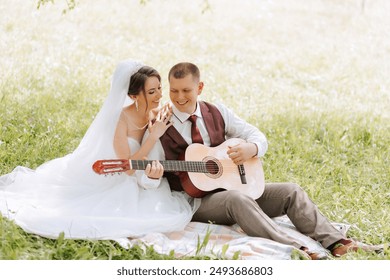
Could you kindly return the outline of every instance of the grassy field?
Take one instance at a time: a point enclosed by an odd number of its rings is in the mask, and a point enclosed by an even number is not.
[[[136,0],[85,0],[63,16],[64,1],[58,0],[37,10],[36,1],[2,0],[0,7],[0,174],[8,173],[18,165],[34,168],[51,159],[68,154],[77,146],[108,92],[111,74],[119,61],[129,58],[137,59],[158,69],[163,76],[163,89],[167,100],[167,73],[170,67],[180,61],[191,61],[199,65],[205,85],[203,100],[223,102],[265,133],[269,141],[269,150],[263,160],[267,182],[292,181],[301,185],[331,220],[351,224],[350,237],[374,244],[390,242],[390,78],[390,2],[383,0],[318,0],[306,1],[302,0],[194,1],[152,0],[143,5]],[[146,253],[137,247],[127,251],[109,240],[100,242],[44,239],[24,232],[12,223],[0,217],[0,259],[170,259],[174,257],[157,255],[151,247]],[[348,255],[342,259],[390,259],[390,250],[388,246],[382,254],[376,255],[361,252]]]

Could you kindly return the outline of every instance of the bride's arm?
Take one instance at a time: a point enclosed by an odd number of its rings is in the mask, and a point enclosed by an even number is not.
[[[143,138],[142,144],[139,150],[131,156],[131,159],[145,159],[148,155],[156,143],[159,139],[172,124],[170,121],[172,114],[171,110],[167,109],[168,107],[164,105],[157,113],[154,118],[149,121],[148,129],[148,133],[145,133],[144,140]]]
[[[154,170],[155,174],[159,174],[158,176],[153,176],[154,174],[148,174],[145,169],[145,172],[141,171],[136,171],[136,175],[138,183],[142,188],[147,189],[155,189],[159,187],[160,185],[164,169],[163,169],[162,165],[155,165],[157,166],[150,165],[149,167],[151,171],[154,167]],[[165,160],[165,156],[164,153],[163,148],[160,141],[158,139],[157,141],[153,146],[150,151],[148,155],[148,158],[156,161],[159,160]],[[150,132],[146,130],[144,138],[145,140],[148,139]]]
[[[158,140],[172,124],[169,121],[172,114],[170,110],[169,111],[165,105],[164,107],[159,110],[155,116],[155,119],[149,121],[148,132],[145,137],[139,150],[132,154],[130,148],[128,144],[128,133],[127,131],[128,127],[125,114],[122,112],[119,119],[114,138],[114,149],[116,154],[118,158],[137,160],[144,160],[152,149]],[[126,172],[126,174],[131,175],[135,172],[131,170]],[[152,173],[155,170],[151,170]]]

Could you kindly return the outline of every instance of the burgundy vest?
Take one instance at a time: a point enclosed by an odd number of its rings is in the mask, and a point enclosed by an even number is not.
[[[213,105],[207,102],[201,101],[200,103],[199,101],[201,113],[204,120],[205,125],[210,138],[212,148],[221,144],[225,141],[225,123],[221,114],[219,110]],[[188,145],[179,132],[172,126],[171,126],[160,139],[167,160],[177,160],[182,158]],[[183,191],[180,181],[178,176],[179,172],[165,172],[164,175],[168,180],[171,189],[177,191]]]

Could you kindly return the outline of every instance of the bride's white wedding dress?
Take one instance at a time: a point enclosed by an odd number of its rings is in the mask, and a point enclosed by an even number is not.
[[[88,130],[79,146],[73,153],[61,158],[54,159],[33,170],[23,167],[16,167],[13,172],[0,176],[0,209],[3,216],[13,221],[26,231],[50,238],[56,238],[62,233],[68,238],[81,239],[115,239],[123,237],[137,236],[154,232],[168,232],[182,229],[190,222],[193,210],[185,194],[170,191],[169,187],[163,185],[156,189],[143,189],[138,186],[136,176],[130,176],[123,174],[112,176],[104,176],[95,174],[92,170],[92,163],[99,159],[110,159],[116,157],[112,146],[114,133],[120,112],[125,103],[127,89],[129,84],[130,76],[140,68],[141,64],[134,61],[126,61],[119,64],[113,76],[110,93],[101,110]],[[130,148],[134,152],[140,148],[139,144],[136,140],[128,138]]]

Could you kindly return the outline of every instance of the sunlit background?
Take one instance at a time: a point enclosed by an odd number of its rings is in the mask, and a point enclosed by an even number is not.
[[[229,105],[238,105],[237,111],[245,118],[260,110],[269,115],[288,109],[295,108],[303,113],[308,110],[362,112],[389,117],[390,97],[390,2],[377,0],[313,0],[309,1],[263,0],[229,1],[220,0],[174,1],[149,0],[144,4],[137,0],[88,0],[78,1],[75,9],[63,13],[67,1],[58,0],[53,4],[49,3],[37,9],[37,1],[13,0],[2,0],[0,4],[0,61],[1,84],[22,80],[40,83],[43,90],[63,81],[72,79],[75,85],[82,81],[97,89],[97,97],[103,99],[108,91],[110,75],[119,61],[128,58],[138,59],[154,67],[162,73],[165,94],[167,87],[166,75],[170,67],[180,61],[191,61],[199,65],[206,87],[202,98],[213,101],[221,100]],[[55,94],[73,94],[69,92],[52,93]],[[15,91],[15,95],[25,93]]]
[[[199,65],[205,86],[201,97],[205,100],[223,102],[242,117],[265,133],[270,145],[263,161],[266,182],[291,181],[300,184],[331,221],[344,222],[351,225],[351,236],[371,244],[389,242],[390,188],[389,170],[390,160],[390,1],[382,0],[179,0],[114,0],[79,0],[73,10],[67,10],[66,0],[56,0],[37,9],[38,0],[0,0],[0,175],[10,172],[18,165],[34,168],[47,161],[70,153],[76,148],[109,91],[111,76],[118,62],[129,58],[139,60],[157,69],[163,77],[164,101],[168,101],[168,87],[167,76],[170,67],[181,61],[190,61]],[[0,249],[5,258],[53,258],[52,253],[59,251],[47,242],[40,247],[27,235],[4,220],[0,227],[1,240],[8,240]],[[74,245],[76,253],[68,258],[96,258],[96,250]],[[353,259],[389,259],[389,247],[385,254],[369,256],[363,253],[347,257]],[[112,250],[99,243],[103,248],[98,258],[105,258]],[[24,239],[26,248],[14,243]],[[63,248],[74,248],[70,240]]]

